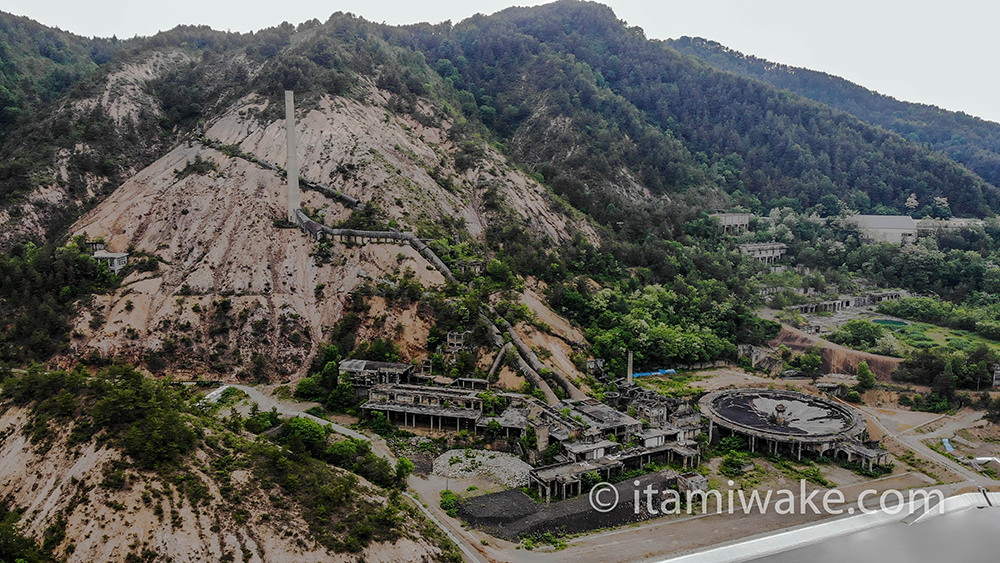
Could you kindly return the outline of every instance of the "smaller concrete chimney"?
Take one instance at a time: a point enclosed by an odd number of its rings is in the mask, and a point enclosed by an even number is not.
[[[544,452],[548,448],[549,442],[549,427],[544,425],[535,426],[536,440],[536,450],[539,452]]]

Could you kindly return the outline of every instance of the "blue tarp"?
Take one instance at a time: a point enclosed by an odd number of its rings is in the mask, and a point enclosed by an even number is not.
[[[661,375],[675,374],[678,372],[674,369],[660,369],[650,372],[643,372],[633,373],[633,377],[639,377]]]
[[[941,440],[945,448],[947,453],[953,453],[955,450],[953,446],[950,443],[949,439],[946,438]]]

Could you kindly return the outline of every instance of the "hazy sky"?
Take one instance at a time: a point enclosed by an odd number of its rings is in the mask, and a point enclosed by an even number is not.
[[[900,99],[936,105],[1000,122],[1000,75],[996,58],[1000,51],[1000,2],[985,0],[841,0],[837,2],[801,0],[606,0],[618,17],[645,30],[647,37],[665,39],[687,35],[710,38],[736,50],[777,62],[827,72]],[[324,21],[335,11],[351,12],[376,22],[400,23],[459,21],[475,13],[492,13],[511,5],[537,5],[545,2],[517,0],[406,0],[274,0],[266,2],[255,0],[173,0],[169,2],[137,2],[133,0],[96,0],[73,2],[66,0],[3,0],[0,9],[86,36],[127,37],[152,34],[182,24],[205,24],[220,30],[251,31],[288,21],[295,24],[314,18]]]

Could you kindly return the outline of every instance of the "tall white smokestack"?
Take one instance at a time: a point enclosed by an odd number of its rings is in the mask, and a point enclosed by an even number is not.
[[[627,357],[627,385],[633,385],[633,352],[630,350]]]
[[[297,223],[296,211],[301,207],[301,198],[298,181],[299,177],[299,167],[297,157],[297,147],[295,127],[294,102],[293,90],[286,90],[285,94],[286,136],[287,163],[288,195],[287,201],[288,205],[288,219],[293,223]]]

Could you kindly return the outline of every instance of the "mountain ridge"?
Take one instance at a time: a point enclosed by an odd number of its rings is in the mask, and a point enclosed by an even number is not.
[[[899,100],[821,71],[792,67],[741,53],[713,41],[699,38],[683,37],[664,42],[676,50],[695,57],[719,69],[758,79],[850,113],[866,121],[896,132],[913,141],[924,143],[962,163],[994,185],[1000,184],[1000,124],[960,111],[947,110],[933,105]]]

